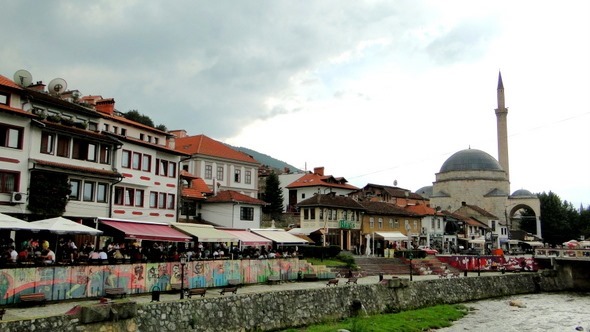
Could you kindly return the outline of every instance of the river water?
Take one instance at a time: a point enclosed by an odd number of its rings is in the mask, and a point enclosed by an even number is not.
[[[516,331],[520,332],[553,331],[565,332],[570,331],[590,331],[590,293],[545,293],[537,294],[520,295],[503,298],[485,300],[474,302],[465,303],[466,306],[475,309],[459,321],[455,321],[451,327],[437,330],[447,332],[472,331],[480,331],[491,332],[498,331],[505,332]],[[510,305],[511,301],[523,305],[519,307]]]

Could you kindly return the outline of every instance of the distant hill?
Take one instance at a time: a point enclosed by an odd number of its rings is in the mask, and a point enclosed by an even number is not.
[[[291,172],[302,171],[297,168],[287,163],[280,160],[274,158],[268,155],[258,152],[254,150],[243,147],[237,147],[229,145],[231,147],[236,150],[243,152],[251,156],[263,165],[267,165],[272,168],[282,170],[285,168],[289,168]]]

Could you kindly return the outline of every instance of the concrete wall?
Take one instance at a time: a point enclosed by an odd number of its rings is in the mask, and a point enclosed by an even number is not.
[[[369,314],[385,313],[413,309],[435,305],[457,303],[488,298],[545,291],[556,291],[571,290],[572,282],[555,271],[547,271],[543,273],[525,273],[473,278],[445,279],[411,282],[406,279],[391,279],[387,284],[355,285],[316,289],[258,293],[212,298],[203,298],[141,304],[128,302],[83,307],[79,315],[40,318],[23,321],[0,322],[0,330],[6,332],[29,331],[113,331],[201,331],[266,331],[313,324],[327,320],[348,317],[365,310]]]

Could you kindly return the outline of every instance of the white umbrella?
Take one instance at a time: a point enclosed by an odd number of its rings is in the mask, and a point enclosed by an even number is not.
[[[102,233],[102,231],[95,229],[62,217],[57,217],[55,218],[45,219],[29,223],[34,225],[41,230],[46,230],[53,233],[62,234],[85,234],[98,235]]]
[[[0,213],[0,229],[23,230],[39,231],[39,227],[34,225],[33,224],[17,218],[7,215]]]

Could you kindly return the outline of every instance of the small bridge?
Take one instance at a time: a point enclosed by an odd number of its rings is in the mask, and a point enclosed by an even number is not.
[[[567,275],[573,282],[573,286],[579,289],[590,290],[590,248],[583,249],[553,248],[539,248],[534,250],[534,257],[541,268],[551,268]]]

